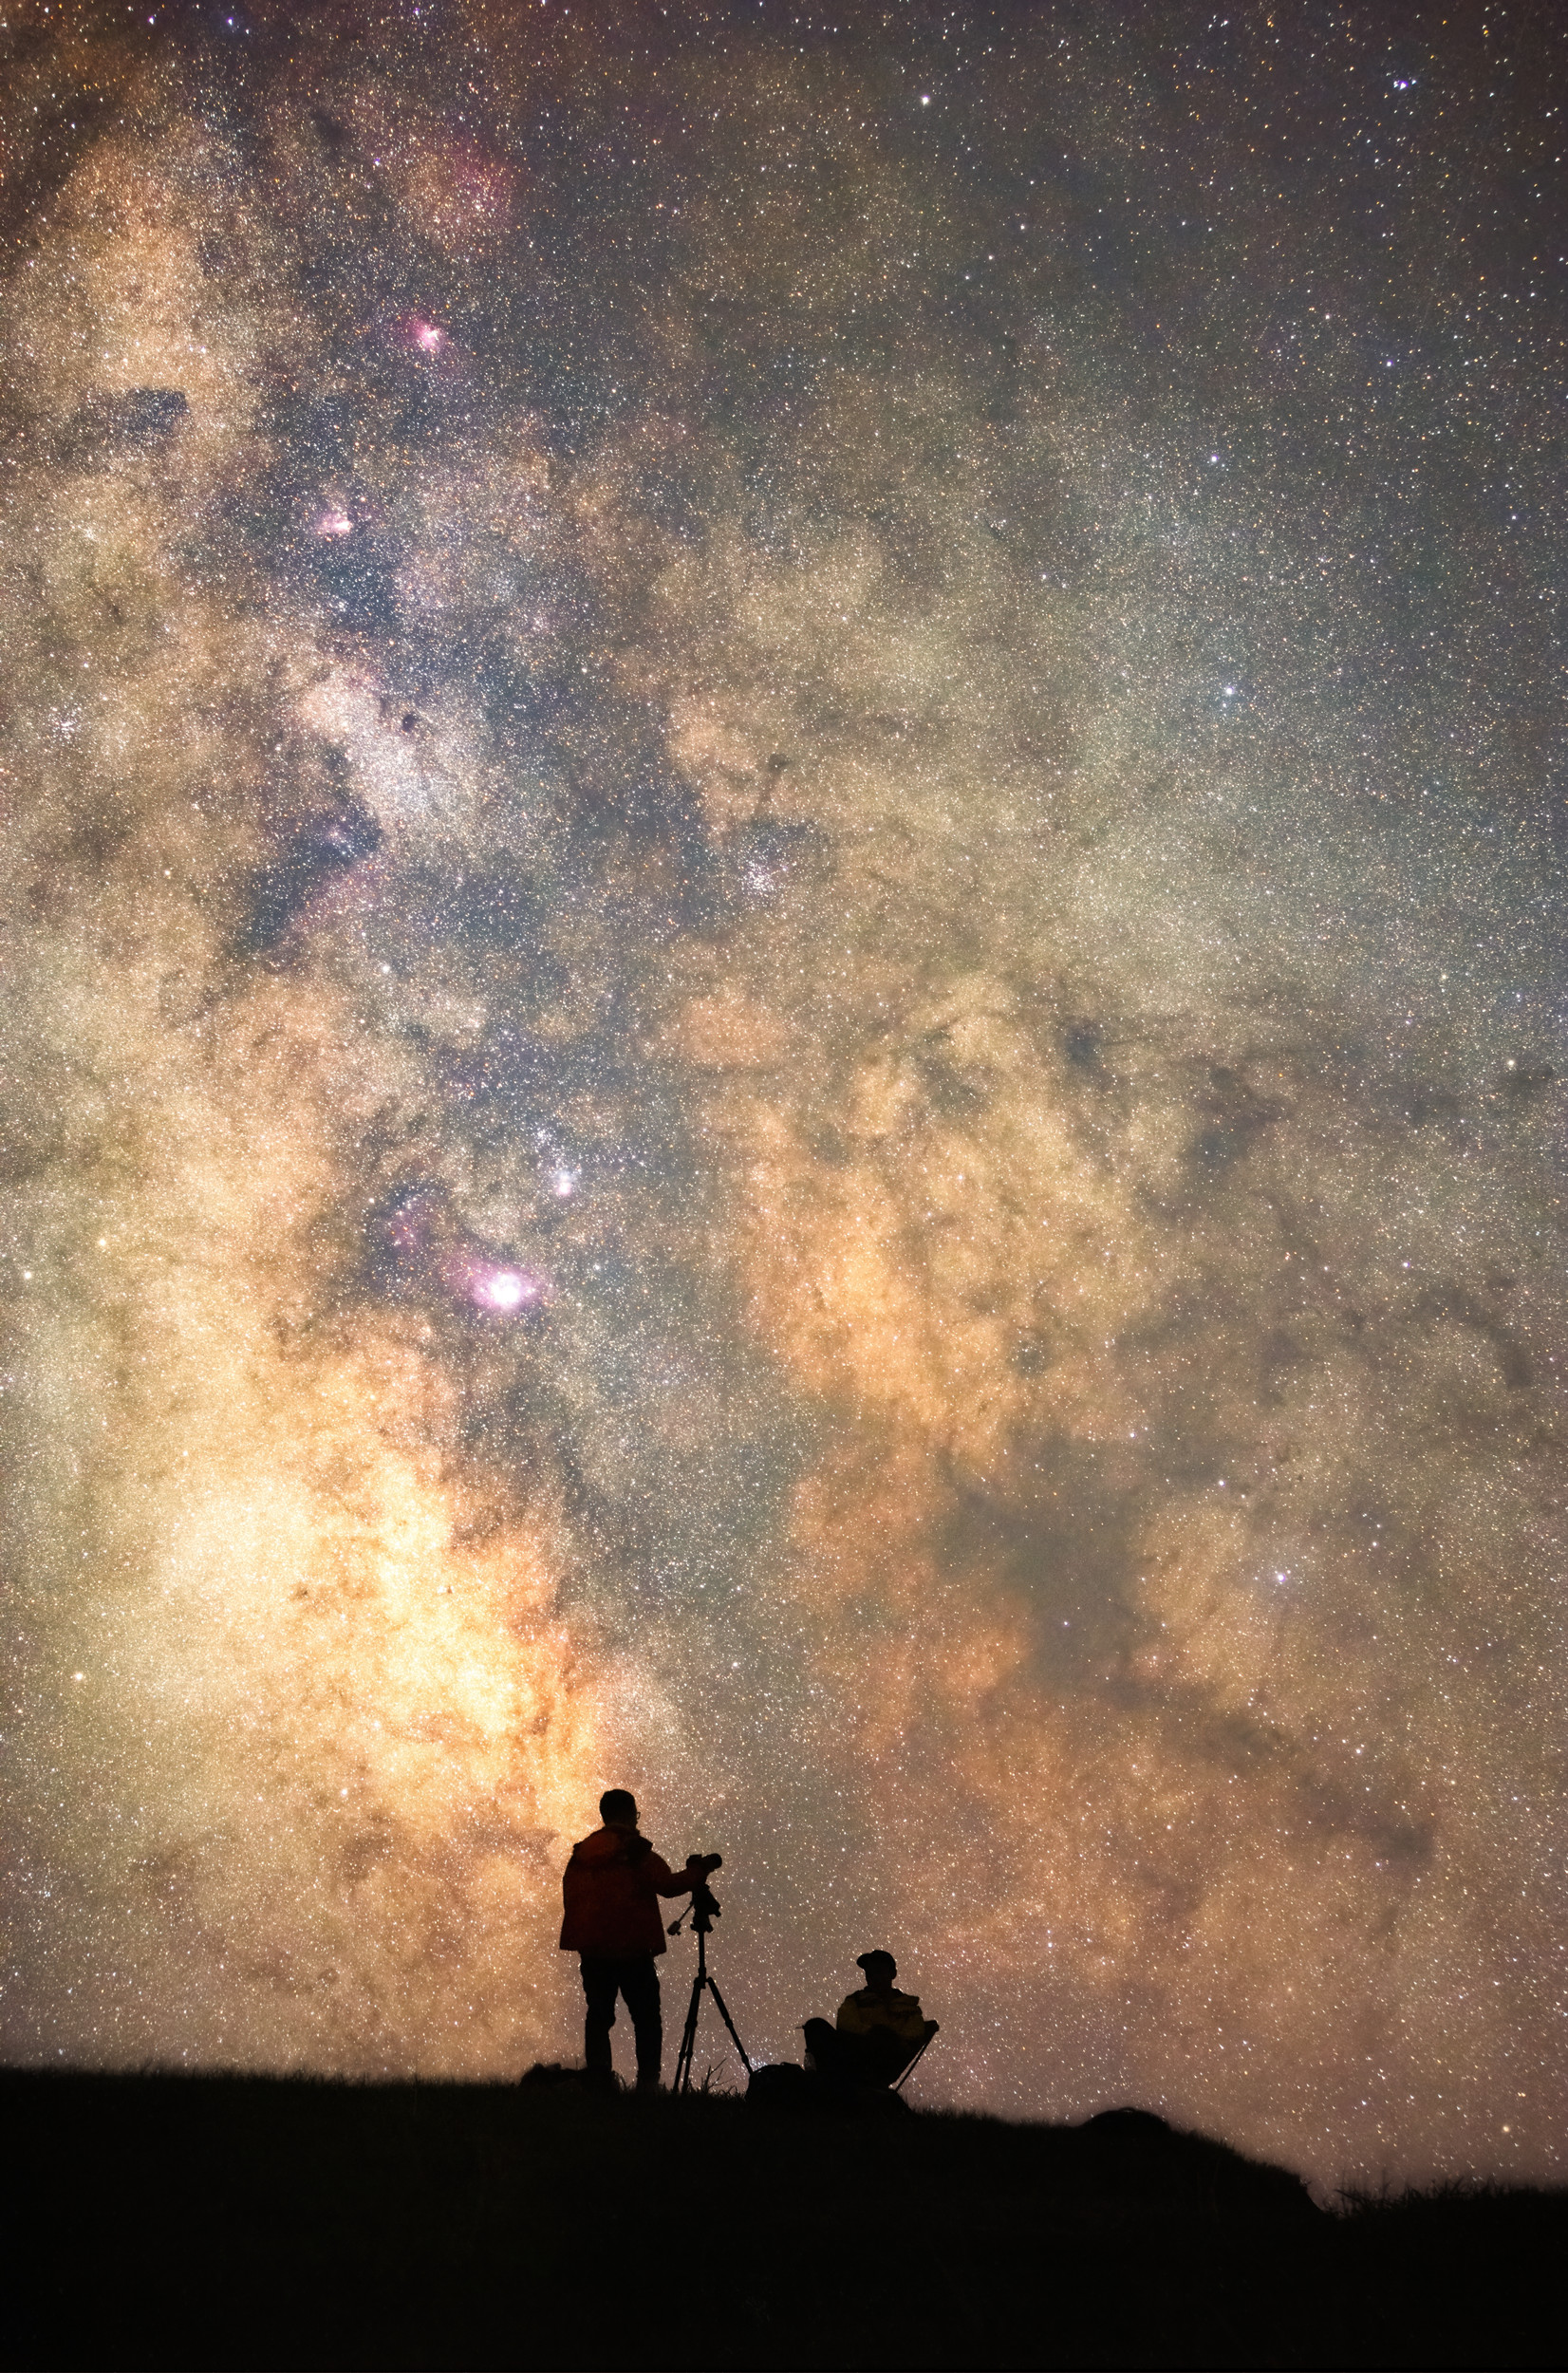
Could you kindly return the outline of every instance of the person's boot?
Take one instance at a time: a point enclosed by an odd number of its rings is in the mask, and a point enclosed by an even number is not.
[[[592,2089],[614,2090],[613,2064],[609,2029],[588,2026],[585,2030],[585,2081]]]

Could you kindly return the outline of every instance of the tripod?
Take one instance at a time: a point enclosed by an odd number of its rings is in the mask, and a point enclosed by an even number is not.
[[[706,1938],[720,1909],[706,1885],[702,1883],[693,1890],[692,1903],[668,1929],[670,1935],[678,1935],[686,1917],[690,1916],[699,1943],[698,1964],[676,2065],[675,2092],[685,2093],[692,2089],[692,2069],[701,1999],[704,1990],[710,1992],[750,2079],[754,2069],[718,1986],[706,1966]]]

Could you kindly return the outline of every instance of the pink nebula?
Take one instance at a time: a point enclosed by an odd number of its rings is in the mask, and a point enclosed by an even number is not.
[[[517,1269],[482,1266],[474,1271],[470,1290],[471,1299],[479,1307],[502,1316],[516,1315],[539,1306],[545,1298],[544,1281],[529,1272]]]

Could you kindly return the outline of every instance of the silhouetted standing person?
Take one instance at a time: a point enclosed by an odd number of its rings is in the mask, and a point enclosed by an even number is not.
[[[902,1993],[894,1986],[898,1967],[891,1953],[872,1950],[856,1958],[867,1984],[844,1999],[832,2027],[824,2019],[807,2021],[803,2031],[810,2063],[819,2074],[836,2083],[886,2086],[892,2083],[929,2038],[939,2031],[938,2023],[924,2019],[918,1996]]]
[[[612,1788],[599,1800],[603,1827],[575,1845],[562,1880],[566,1911],[559,1947],[578,1953],[586,2002],[585,2058],[588,2069],[608,2076],[612,2067],[610,2031],[615,2022],[617,1994],[625,2000],[635,2030],[638,2090],[657,2090],[661,2076],[663,2035],[660,1985],[654,1958],[667,1949],[659,1897],[684,1895],[721,1863],[719,1856],[690,1857],[683,1871],[675,1874],[637,1829],[637,1805],[629,1791]]]

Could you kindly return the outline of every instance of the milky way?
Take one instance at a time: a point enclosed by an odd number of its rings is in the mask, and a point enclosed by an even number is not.
[[[560,1866],[607,1784],[630,1784],[663,1851],[723,1850],[722,1984],[756,2055],[783,2058],[883,1944],[943,2027],[922,2095],[1058,2120],[1136,2099],[1319,2177],[1560,2172],[1565,1276],[1560,22],[1551,9],[704,8],[13,8],[5,69],[3,704],[10,1942],[3,2038],[12,2061],[501,2074],[576,2048],[575,1970],[555,1949]]]

